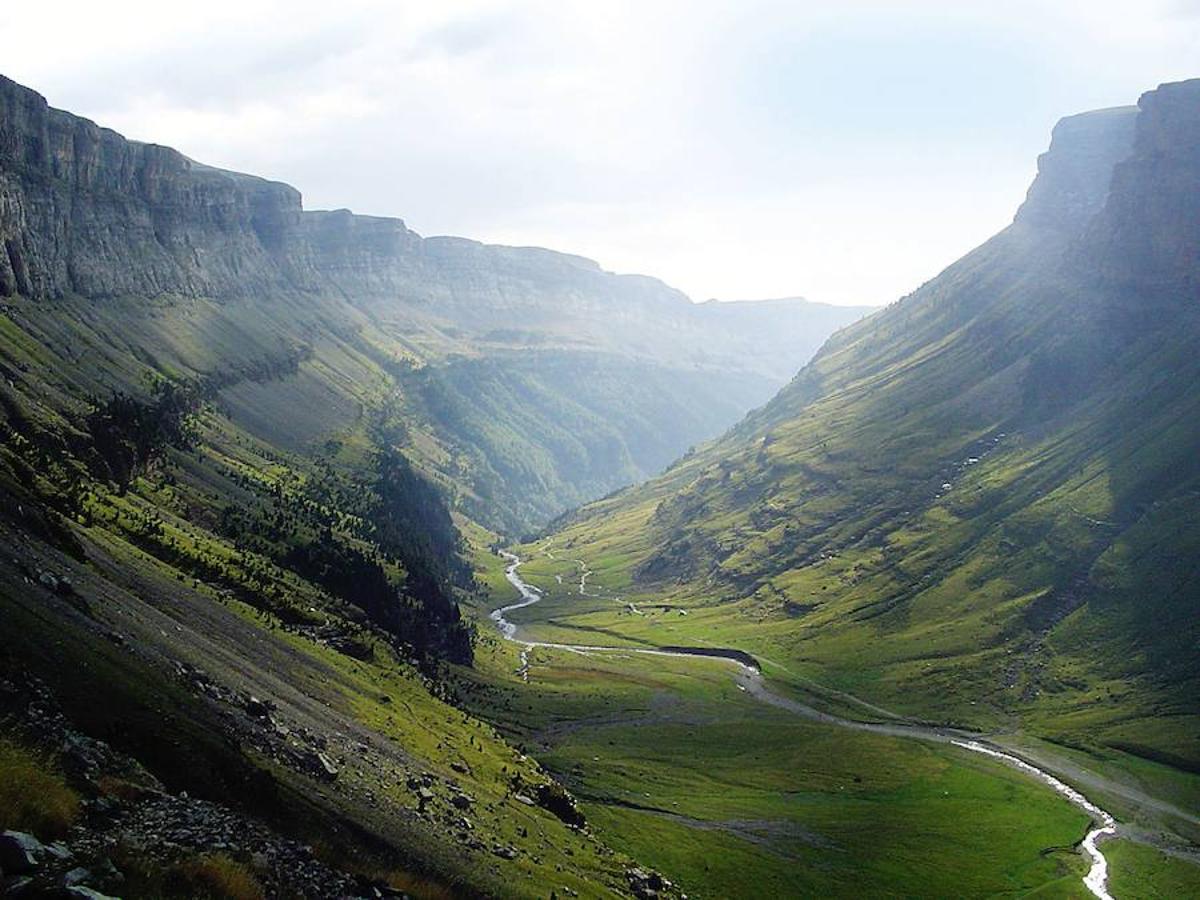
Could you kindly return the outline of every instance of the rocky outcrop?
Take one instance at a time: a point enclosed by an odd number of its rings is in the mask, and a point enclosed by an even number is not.
[[[90,121],[49,107],[40,95],[0,77],[0,242],[0,292],[41,298],[73,293],[87,296],[246,293],[278,281],[271,257],[283,250],[300,219],[300,194],[290,186],[198,165],[171,148],[131,141]]]
[[[1038,157],[1038,174],[1028,191],[1026,199],[1016,214],[1015,221],[1039,228],[1075,234],[1103,208],[1108,193],[1114,166],[1130,154],[1133,147],[1135,123],[1138,117],[1138,107],[1126,106],[1088,112],[1063,118],[1055,125],[1049,149]]]
[[[182,296],[229,299],[302,295],[344,298],[373,315],[428,333],[494,349],[566,347],[641,356],[673,365],[752,370],[781,384],[833,329],[861,317],[867,309],[817,307],[798,299],[754,303],[693,305],[685,295],[650,277],[610,273],[583,257],[538,248],[494,246],[456,237],[421,238],[399,219],[356,215],[347,210],[303,211],[300,192],[285,184],[201,165],[171,148],[131,141],[88,120],[50,107],[39,94],[0,76],[0,296],[17,294],[36,299]]]
[[[1196,278],[1200,262],[1200,79],[1162,85],[1140,97],[1133,152],[1115,168],[1105,209],[1090,226],[1086,244],[1088,259],[1102,275],[1113,294],[1134,298],[1140,308],[1182,302],[1193,306],[1200,293]]]

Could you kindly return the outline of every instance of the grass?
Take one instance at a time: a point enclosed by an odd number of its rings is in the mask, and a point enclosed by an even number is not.
[[[52,840],[62,838],[80,817],[81,797],[68,784],[52,758],[44,752],[35,750],[9,739],[0,738],[0,828],[30,832],[43,840]]]
[[[616,725],[571,732],[545,759],[552,769],[566,773],[583,769],[584,795],[605,797],[605,819],[621,826],[608,836],[615,845],[673,874],[693,896],[774,896],[790,880],[802,894],[868,894],[884,891],[969,896],[1030,889],[1059,876],[1074,862],[1069,851],[1055,855],[1054,848],[1068,848],[1084,832],[1085,818],[1035,784],[988,766],[909,742],[805,725],[744,709],[703,723]],[[622,802],[654,807],[685,818],[685,824],[651,813],[620,808]],[[750,831],[726,830],[722,823],[759,823],[766,838],[759,844]],[[690,840],[667,841],[660,832],[681,832]],[[737,849],[737,853],[712,853],[713,843]]]
[[[514,617],[548,640],[711,644],[737,647],[779,664],[780,679],[813,680],[915,717],[988,729],[1024,730],[1055,741],[1123,753],[1188,771],[1200,768],[1196,606],[1200,474],[1195,461],[1200,400],[1190,388],[1199,370],[1188,343],[1195,321],[1131,330],[1122,346],[1091,360],[1089,343],[1055,338],[1082,327],[1084,297],[1031,264],[1025,247],[1006,234],[985,246],[911,298],[837,335],[818,358],[766,408],[653,480],[571,514],[543,539],[522,548],[530,579],[550,593],[545,602]],[[562,560],[583,559],[610,603],[572,596],[556,581],[567,569],[543,557],[548,546]],[[1075,364],[1104,374],[1059,396],[1064,371]],[[1046,370],[1039,378],[1015,375],[1032,357]],[[683,607],[688,617],[650,610],[651,603]],[[612,598],[645,606],[644,615],[628,614]]]
[[[1088,827],[1086,817],[1037,782],[969,753],[800,722],[748,702],[718,663],[610,654],[586,656],[538,648],[531,653],[528,686],[515,679],[515,648],[484,633],[474,675],[490,684],[489,709],[471,706],[521,743],[575,792],[594,828],[609,844],[664,872],[692,896],[868,895],[1088,897],[1082,882],[1088,864],[1074,848]],[[704,605],[685,595],[635,595],[643,615],[629,614],[618,589],[590,579],[601,599],[578,595],[578,556],[598,570],[603,563],[570,546],[568,538],[521,547],[523,576],[547,590],[546,600],[515,614],[534,637],[598,644],[736,643],[754,633],[773,661],[764,664],[780,689],[843,715],[873,717],[872,711],[808,680],[826,670],[787,656],[785,643],[771,644],[769,622],[738,622],[746,607]],[[1099,743],[1077,747],[1022,738],[1032,751],[1190,807],[1194,777],[1176,768]],[[478,577],[493,587],[490,607],[516,595],[503,578],[503,561],[479,548],[474,557]],[[1108,794],[1088,792],[1127,821],[1162,822]],[[1162,861],[1150,856],[1129,862],[1128,879]],[[862,561],[842,558],[832,563],[837,572],[853,571]],[[682,604],[690,614],[652,607],[656,599]],[[1119,848],[1112,870],[1126,861]]]
[[[266,897],[263,886],[250,865],[223,853],[190,855],[168,863],[152,862],[137,852],[118,846],[114,853],[114,861],[125,877],[123,892],[132,897],[178,898],[182,900],[260,900]]]
[[[1081,897],[1085,863],[1072,848],[1086,832],[1086,817],[1035,781],[966,752],[811,723],[759,704],[736,689],[728,667],[716,662],[609,654],[582,655],[540,648],[531,652],[528,685],[516,680],[514,645],[492,639],[477,648],[477,670],[464,676],[484,682],[489,692],[467,692],[465,702],[534,755],[577,795],[593,828],[608,844],[661,871],[692,897],[857,896],[976,896],[1041,892],[1043,896]],[[558,560],[529,567],[544,585],[575,566]],[[477,553],[477,571],[495,574],[503,563]],[[491,605],[502,603],[513,591],[504,583]],[[553,631],[539,620],[538,636]]]
[[[225,800],[308,844],[324,843],[340,867],[410,880],[435,898],[440,890],[521,898],[545,883],[570,888],[584,897],[610,897],[631,862],[591,837],[571,830],[550,813],[512,800],[512,778],[536,785],[547,781],[547,774],[487,724],[433,696],[429,679],[378,640],[369,661],[356,660],[280,627],[279,619],[203,585],[180,584],[167,564],[97,528],[105,544],[88,544],[88,555],[101,574],[117,564],[129,592],[109,584],[100,603],[106,625],[173,658],[194,661],[220,682],[242,684],[251,679],[259,696],[270,696],[279,673],[287,672],[287,689],[279,701],[286,717],[307,715],[312,708],[342,736],[363,727],[395,748],[387,765],[364,765],[348,752],[335,789],[315,784],[254,751],[229,744],[217,714],[180,684],[108,640],[98,640],[86,621],[63,620],[50,601],[33,594],[17,598],[0,589],[0,631],[5,637],[0,664],[15,665],[54,684],[63,706],[77,726],[141,760],[172,789]],[[428,816],[421,816],[406,780],[415,772],[433,775],[435,797]],[[475,807],[466,814],[452,806],[449,781],[475,798]],[[465,814],[483,848],[466,848],[456,837]],[[497,845],[517,847],[517,859],[500,861],[491,851]],[[77,589],[90,593],[96,572],[76,578]],[[103,787],[119,796],[130,796],[129,786],[108,781]],[[95,684],[105,684],[105,704],[95,704]],[[470,767],[465,773],[451,767],[463,763]]]
[[[405,887],[435,897],[447,891],[521,897],[547,883],[589,897],[609,896],[622,881],[627,860],[548,813],[512,800],[512,778],[540,785],[548,776],[489,725],[438,699],[439,684],[369,631],[347,603],[285,567],[263,536],[282,519],[316,536],[327,528],[340,542],[373,555],[398,582],[406,573],[392,554],[375,554],[356,490],[373,476],[380,428],[396,425],[395,385],[375,360],[386,335],[334,329],[288,377],[250,377],[228,388],[196,417],[198,441],[191,450],[172,450],[125,488],[94,481],[80,460],[67,459],[65,474],[46,466],[44,454],[68,442],[40,438],[65,432],[91,395],[104,396],[115,386],[140,395],[161,376],[194,379],[265,359],[285,346],[297,320],[329,313],[264,299],[253,306],[165,303],[149,311],[121,300],[102,310],[67,299],[52,313],[18,300],[0,322],[0,358],[21,364],[22,377],[0,388],[13,403],[0,410],[0,425],[19,409],[31,437],[0,446],[0,471],[43,473],[23,503],[41,499],[68,511],[67,523],[89,564],[67,563],[5,518],[6,551],[0,588],[0,664],[26,669],[48,682],[77,726],[140,759],[171,788],[231,803],[308,843],[325,841],[338,862],[405,881]],[[228,686],[255,679],[264,696],[308,697],[299,704],[341,733],[363,728],[389,741],[402,761],[381,771],[343,764],[336,789],[318,787],[253,750],[226,745],[227,727],[178,680],[125,648],[130,644],[156,648],[155,659],[189,661]],[[26,590],[16,557],[71,571],[77,590],[90,603],[91,619],[59,600]],[[355,660],[283,627],[339,625],[373,648],[370,661]],[[452,462],[437,439],[424,440],[429,423],[407,422],[421,448],[417,460],[434,479]],[[470,831],[481,847],[468,849],[458,838],[464,813],[450,804],[449,780],[476,799]],[[433,812],[423,818],[404,779],[412,771],[435,776]],[[216,859],[181,877],[236,880],[237,872]],[[225,528],[230,509],[251,517],[247,540]],[[111,332],[102,321],[117,310],[129,321]],[[103,787],[122,797],[137,788],[108,780]],[[498,845],[518,848],[517,859],[503,860],[492,852]],[[105,703],[95,704],[95,684],[105,684]]]
[[[1123,900],[1172,900],[1200,895],[1200,864],[1168,855],[1162,851],[1126,840],[1114,840],[1103,845],[1103,850],[1110,863],[1110,892]]]

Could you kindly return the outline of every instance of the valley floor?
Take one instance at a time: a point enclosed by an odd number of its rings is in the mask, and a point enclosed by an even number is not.
[[[624,601],[596,584],[587,562],[539,544],[524,576],[540,587],[547,601],[504,613],[521,626],[521,640],[614,647],[601,653],[538,645],[527,650],[493,635],[482,638],[477,673],[462,674],[499,690],[499,703],[477,711],[533,754],[575,792],[594,827],[608,842],[676,879],[689,896],[989,896],[994,894],[1085,897],[1089,861],[1076,849],[1089,829],[1088,816],[1025,774],[944,742],[913,741],[906,721],[859,699],[791,678],[781,665],[762,662],[770,687],[755,677],[730,678],[730,663],[632,652],[675,643],[672,635],[654,641],[595,624],[597,607],[634,621],[656,614],[667,632],[687,611]],[[988,735],[991,741],[1060,776],[1118,816],[1125,839],[1112,842],[1113,896],[1168,896],[1154,886],[1184,884],[1200,890],[1200,869],[1189,856],[1200,820],[1192,812],[1196,777],[1142,761],[1127,765],[1014,733]],[[501,558],[480,552],[476,559],[497,607],[516,601]],[[925,737],[953,738],[953,728],[925,728]],[[847,730],[844,717],[880,723]],[[792,705],[813,713],[798,719]],[[762,704],[764,690],[779,702]]]

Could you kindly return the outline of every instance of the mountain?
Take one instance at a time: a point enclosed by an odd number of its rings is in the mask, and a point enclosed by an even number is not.
[[[169,148],[136,142],[50,106],[37,93],[0,78],[0,561],[0,816],[0,828],[30,828],[49,840],[84,822],[98,887],[141,896],[193,896],[208,879],[262,880],[262,892],[379,896],[388,884],[419,896],[522,896],[526,877],[590,897],[624,891],[631,861],[595,840],[563,788],[488,724],[452,705],[447,673],[472,665],[478,635],[467,609],[481,593],[463,534],[480,543],[530,528],[568,507],[645,476],[771,396],[828,332],[864,313],[791,301],[701,306],[652,278],[611,274],[587,259],[535,248],[493,247],[458,238],[422,238],[397,220],[304,210],[293,187],[200,164]],[[54,821],[19,818],[40,808],[39,790],[61,798]],[[211,854],[230,845],[262,847],[250,860]]]
[[[862,313],[786,301],[719,309],[698,305],[652,278],[609,274],[587,259],[535,248],[493,247],[458,238],[422,239],[398,220],[302,210],[299,192],[287,185],[204,166],[169,148],[135,142],[50,106],[37,94],[5,79],[0,87],[0,293],[7,297],[0,354],[4,374],[5,480],[14,497],[80,516],[95,478],[124,489],[178,452],[200,457],[193,494],[171,512],[192,517],[295,571],[349,590],[350,573],[372,579],[382,599],[359,604],[388,606],[389,578],[424,598],[421,625],[402,626],[394,613],[373,609],[371,615],[418,644],[454,644],[457,657],[467,652],[450,596],[467,576],[456,552],[458,536],[431,481],[463,512],[494,528],[520,532],[573,504],[645,476],[768,396],[819,338],[803,325],[811,308],[819,334]],[[313,465],[346,496],[363,496],[372,513],[346,529],[337,561],[324,558],[331,513],[313,514],[309,496],[282,511],[258,465],[278,456],[294,468],[300,496],[314,490]],[[214,442],[231,440],[250,449],[248,458],[206,457]],[[750,349],[769,333],[769,355]],[[396,572],[367,558],[380,551]]]
[[[459,238],[421,238],[399,220],[302,209],[300,194],[287,185],[203,166],[169,148],[127,141],[112,131],[50,107],[36,94],[8,81],[0,82],[0,242],[0,294],[65,304],[87,297],[90,315],[110,315],[120,331],[138,327],[153,297],[155,327],[130,341],[177,376],[198,379],[312,351],[294,383],[227,390],[232,415],[263,426],[262,408],[288,408],[300,383],[323,414],[315,418],[300,410],[270,419],[270,439],[298,449],[326,441],[353,422],[364,384],[395,384],[394,400],[410,423],[409,455],[432,477],[457,489],[461,505],[472,515],[501,530],[522,531],[568,508],[657,471],[691,444],[717,434],[748,409],[767,400],[831,331],[860,317],[866,309],[832,308],[795,301],[723,306],[697,304],[653,278],[610,274],[588,259],[536,248],[495,247]],[[317,362],[336,335],[339,360],[330,368]],[[30,318],[60,306],[30,305]]]
[[[1068,117],[1058,124],[1024,203],[1011,225],[906,298],[837,333],[774,399],[657,478],[592,505],[557,522],[550,539],[592,567],[594,584],[629,600],[681,605],[692,614],[682,620],[609,614],[580,600],[577,622],[646,642],[733,645],[775,663],[780,680],[812,680],[919,717],[989,728],[1019,726],[1074,746],[1105,748],[1193,770],[1200,765],[1198,550],[1200,543],[1200,361],[1200,240],[1200,80],[1160,86],[1131,106]],[[572,622],[557,609],[558,635]]]

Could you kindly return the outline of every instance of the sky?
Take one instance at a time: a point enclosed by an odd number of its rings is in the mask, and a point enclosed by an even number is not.
[[[1200,0],[1008,0],[1001,2],[777,2],[773,0],[607,0],[603,2],[471,0],[338,0],[334,2],[92,0],[0,5],[0,72],[41,92],[50,102],[135,138],[171,145],[199,161],[289,182],[303,192],[306,209],[338,208],[399,217],[422,235],[456,234],[496,243],[544,246],[590,256],[612,271],[654,274],[699,300],[795,296],[841,304],[885,304],[909,292],[1012,220],[1058,117],[1087,109],[1127,104],[1161,82],[1200,76]]]

